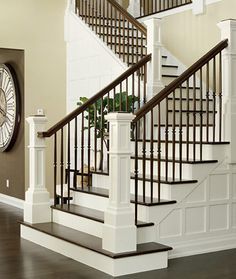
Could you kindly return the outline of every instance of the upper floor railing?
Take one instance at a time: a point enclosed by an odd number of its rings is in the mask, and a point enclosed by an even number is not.
[[[192,0],[140,0],[140,17],[142,17],[168,10],[175,8],[180,7],[184,5],[192,3]]]
[[[88,24],[93,31],[126,63],[129,65],[133,65],[146,55],[146,39],[147,31],[144,25],[140,23],[114,0],[76,0],[76,6],[75,11],[78,16],[82,18],[84,22]]]

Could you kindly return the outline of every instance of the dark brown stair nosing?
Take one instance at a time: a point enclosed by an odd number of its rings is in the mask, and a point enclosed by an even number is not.
[[[176,68],[177,70],[178,66],[177,65],[173,65],[165,64],[167,65],[162,65],[162,67],[167,68]]]
[[[202,113],[206,113],[208,112],[205,110],[194,110],[196,111],[192,110],[182,110],[182,113],[195,113],[197,114]],[[215,111],[209,110],[208,113],[214,114],[212,113],[215,113],[216,115],[217,111],[213,112]],[[174,111],[172,109],[168,109],[168,112],[171,113]],[[181,111],[177,109],[176,108],[175,112],[178,113]]]
[[[187,99],[185,96],[183,99],[182,97],[182,101],[189,101],[187,100],[191,101],[194,101],[194,99],[192,98]],[[208,102],[207,101],[211,102],[215,101],[212,99],[208,99],[208,100],[204,98],[202,98],[203,103],[204,102]],[[199,102],[200,101],[202,100],[200,98],[195,98],[195,101]],[[168,97],[168,100],[172,100],[171,101],[175,99],[172,97]],[[175,98],[176,101],[180,101],[181,99],[178,97]]]
[[[200,125],[202,124],[196,124],[195,123],[195,127],[214,127],[214,125],[212,124],[207,124],[209,125],[205,124]],[[187,127],[187,126],[192,128],[193,126],[194,128],[194,125],[192,124],[187,124],[189,125],[185,124],[182,124],[182,127]],[[173,127],[173,124],[169,123],[168,122],[168,127]],[[166,124],[162,124],[159,126],[163,127],[166,127]],[[175,127],[180,127],[180,124],[177,124],[176,122]],[[158,124],[154,124],[154,127],[158,127]]]
[[[188,86],[188,89],[192,90],[195,88],[193,86]],[[181,86],[182,89],[187,89],[187,86]],[[197,86],[195,87],[196,90],[200,90],[201,88]],[[180,89],[180,86],[178,86],[177,89]],[[166,88],[168,85],[165,85]],[[173,92],[172,91],[172,93],[173,93]]]
[[[162,74],[162,77],[166,77],[175,78],[179,77],[179,75],[171,74]]]
[[[142,255],[168,251],[172,249],[171,247],[157,243],[153,242],[145,243],[141,244],[137,244],[137,250],[129,252],[116,254],[110,252],[102,249],[102,239],[70,228],[51,222],[47,223],[35,224],[31,224],[21,221],[20,224],[22,225],[41,232],[47,234],[51,236],[70,243],[103,255],[115,259]]]
[[[90,186],[86,187],[83,188],[83,189],[80,187],[75,188],[71,188],[71,190],[84,193],[86,194],[90,194],[100,196],[106,198],[108,198],[109,197],[108,190]],[[139,205],[152,206],[158,206],[168,204],[173,204],[177,202],[174,200],[158,200],[157,198],[153,198],[152,202],[151,199],[149,197],[145,197],[144,199],[140,196],[138,196],[138,203]],[[134,195],[131,195],[131,203],[135,203]]]
[[[205,145],[227,145],[231,143],[227,141],[223,142],[217,142],[203,141],[202,144]],[[199,141],[194,141],[196,142],[190,141],[188,143],[191,144],[201,144],[201,142]],[[143,139],[138,139],[138,142],[143,142]],[[187,142],[187,141],[182,141],[182,144],[187,144]],[[175,143],[177,144],[181,143],[180,142],[176,140]],[[150,142],[150,139],[146,139],[146,142]],[[161,143],[165,143],[165,140],[161,140]],[[158,140],[154,139],[153,142],[158,142]],[[174,142],[169,140],[168,143],[172,143]],[[132,139],[130,140],[133,142],[136,140]]]
[[[104,212],[99,210],[96,210],[91,208],[83,207],[78,205],[70,204],[69,206],[66,204],[62,204],[64,205],[52,205],[51,208],[55,210],[57,210],[70,214],[84,218],[89,219],[96,222],[104,223]],[[138,221],[137,226],[138,228],[143,227],[147,227],[154,226],[154,223],[152,222],[146,222]]]
[[[181,162],[179,159],[175,159],[175,163],[179,163],[182,162],[184,164],[194,164],[192,165],[197,164],[195,165],[202,164],[207,164],[218,163],[218,160],[194,160],[196,161],[189,159],[190,160],[184,159],[183,158]],[[170,158],[169,157],[167,161],[170,163],[172,163],[174,160]],[[141,154],[139,157],[138,155],[138,160],[143,160],[143,156]],[[160,162],[166,162],[166,159],[165,158],[161,158]],[[150,156],[146,156],[145,159],[149,161],[150,160]],[[153,160],[156,161],[159,159],[157,157],[153,157]],[[135,159],[135,157],[133,156],[131,156],[131,159]]]

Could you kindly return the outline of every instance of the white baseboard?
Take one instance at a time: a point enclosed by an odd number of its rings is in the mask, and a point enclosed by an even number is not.
[[[0,194],[0,202],[13,206],[17,208],[22,209],[24,208],[24,200],[19,199],[14,197],[3,194]]]
[[[177,258],[196,255],[201,254],[215,252],[219,251],[232,249],[236,248],[236,233],[232,234],[224,235],[222,236],[210,237],[202,239],[198,239],[189,241],[185,241],[177,244],[173,244],[168,243],[168,245],[172,245],[173,249],[169,254],[169,259]]]

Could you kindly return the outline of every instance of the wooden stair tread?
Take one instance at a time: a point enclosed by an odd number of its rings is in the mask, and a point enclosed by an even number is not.
[[[199,182],[197,180],[177,179],[173,180],[172,178],[168,178],[167,181],[165,177],[161,177],[160,182],[160,183],[165,184],[173,185],[182,184],[190,184]],[[153,175],[153,182],[158,184],[159,180],[157,175]],[[151,180],[151,176],[148,174],[146,174],[145,177],[145,181],[150,182]],[[144,179],[142,174],[139,174],[138,176],[138,180],[143,181],[143,179]],[[131,176],[131,179],[135,179],[135,177],[134,172]]]
[[[36,224],[30,224],[25,222],[21,222],[21,224],[28,227],[39,231],[73,244],[90,250],[111,258],[115,259],[141,255],[154,253],[168,251],[172,249],[171,247],[154,242],[151,242],[137,245],[137,250],[135,251],[115,254],[108,251],[102,249],[102,239],[89,234],[60,225],[52,222]]]
[[[199,102],[200,101],[202,100],[200,98],[196,98],[195,101]],[[168,100],[172,100],[175,98],[172,97],[168,97]],[[176,101],[180,101],[180,99],[181,98],[177,97],[175,99]],[[187,98],[183,97],[185,98],[182,98],[182,101],[187,101]],[[202,99],[203,102],[207,102],[207,99],[203,98]],[[189,101],[193,101],[195,100],[193,98],[189,98]],[[209,102],[213,102],[213,99],[208,99]]]
[[[178,66],[177,65],[173,65],[165,64],[166,65],[162,65],[162,67],[167,68],[176,68],[177,70]]]
[[[169,74],[162,74],[162,77],[168,77],[175,78],[179,77],[179,75]]]
[[[85,193],[87,194],[91,194],[103,197],[108,198],[109,194],[109,193],[108,189],[104,189],[95,187],[88,186],[90,187],[86,187],[82,188],[83,187],[71,188],[71,190],[72,190]],[[168,200],[160,200],[154,197],[152,201],[151,198],[147,197],[146,196],[144,200],[142,196],[138,196],[138,204],[142,205],[151,206],[161,205],[168,204],[172,204],[177,202],[173,200],[170,201]],[[131,203],[133,203],[135,202],[134,195],[131,195]]]
[[[202,141],[202,144],[207,145],[223,145],[227,144],[226,145],[230,144],[230,142],[226,141],[219,142],[215,141],[216,142],[206,141]],[[200,144],[200,141],[194,141],[196,142],[190,141],[187,143],[192,144]],[[143,139],[138,139],[138,142],[143,142]],[[184,144],[188,144],[186,143],[188,142],[183,140],[182,143]],[[152,141],[156,143],[159,141],[155,139]],[[150,142],[150,139],[146,139],[146,142]],[[161,143],[165,143],[165,140],[161,140]],[[177,140],[175,142],[177,144],[181,143]],[[169,139],[168,143],[173,143],[173,141],[170,141]],[[130,140],[133,142],[136,140],[132,139]]]
[[[214,125],[212,124],[207,124],[209,125],[205,124],[195,124],[195,127],[202,127],[200,126],[204,127],[208,127],[206,126],[210,127],[214,127]],[[168,122],[168,127],[173,127],[173,124],[169,123]],[[175,126],[176,127],[180,127],[180,124],[176,123]],[[162,127],[166,127],[166,124],[161,124],[160,126]],[[189,124],[188,127],[194,127],[194,126],[193,124]],[[187,124],[182,124],[182,127],[187,127]],[[154,124],[154,127],[158,127],[158,124]]]
[[[57,210],[65,212],[69,214],[71,214],[86,218],[88,219],[102,223],[104,223],[104,212],[102,211],[73,204],[67,205],[68,204],[65,204],[61,205],[51,206],[51,208]],[[152,226],[155,224],[151,222],[146,222],[138,221],[137,223],[137,227],[143,227]]]
[[[184,159],[182,159],[182,163],[185,164],[201,164],[216,163],[219,161],[217,160],[196,160],[188,159],[190,160]],[[173,159],[172,158],[168,158],[167,162],[173,162]],[[144,159],[143,158],[142,155],[139,155],[138,158],[140,160]],[[166,158],[161,158],[162,163],[163,162],[166,162]],[[157,161],[158,159],[155,155],[153,158],[154,161]],[[146,160],[150,160],[150,156],[145,156]],[[175,160],[176,163],[180,163],[180,161],[178,158],[176,159]],[[131,156],[131,159],[135,159],[135,156]]]
[[[197,114],[202,113],[206,113],[208,112],[205,110],[182,110],[182,113],[199,113]],[[214,114],[212,113],[215,113],[216,115],[217,111],[213,112],[215,111],[209,110],[208,113]],[[171,109],[168,109],[169,114],[170,113],[174,111]],[[177,109],[176,108],[175,112],[179,113],[181,111]]]

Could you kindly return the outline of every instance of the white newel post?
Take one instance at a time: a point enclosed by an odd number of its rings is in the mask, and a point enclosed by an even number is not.
[[[47,118],[44,116],[35,115],[27,118],[27,122],[29,123],[29,182],[30,184],[25,196],[24,211],[24,221],[32,224],[36,223],[51,222],[50,198],[49,193],[46,188],[45,185],[45,138],[38,138],[38,132],[45,131],[45,125],[47,122]]]
[[[133,17],[137,17],[140,16],[140,0],[130,0],[129,3],[129,5],[127,10]]]
[[[147,27],[147,52],[148,54],[152,53],[152,59],[150,63],[148,63],[147,74],[147,90],[148,98],[150,99],[164,88],[164,86],[162,82],[162,54],[161,33],[161,21],[160,19],[152,18],[153,19],[149,19],[144,22]]]
[[[225,20],[219,23],[218,25],[221,30],[221,39],[228,39],[228,47],[223,50],[222,57],[222,63],[223,67],[222,71],[223,78],[222,84],[223,88],[222,91],[223,105],[224,127],[224,139],[230,141],[228,159],[229,157],[229,163],[236,163],[236,101],[236,19],[228,19],[230,20]]]
[[[137,243],[137,230],[135,224],[135,215],[130,203],[130,158],[131,154],[130,133],[130,126],[131,122],[134,118],[133,114],[125,113],[111,113],[106,116],[106,118],[109,122],[110,128],[110,132],[109,136],[110,140],[109,163],[110,183],[109,196],[109,203],[108,207],[105,211],[104,218],[105,216],[103,234],[103,249],[110,251],[114,253],[119,253],[131,251],[135,251]]]

